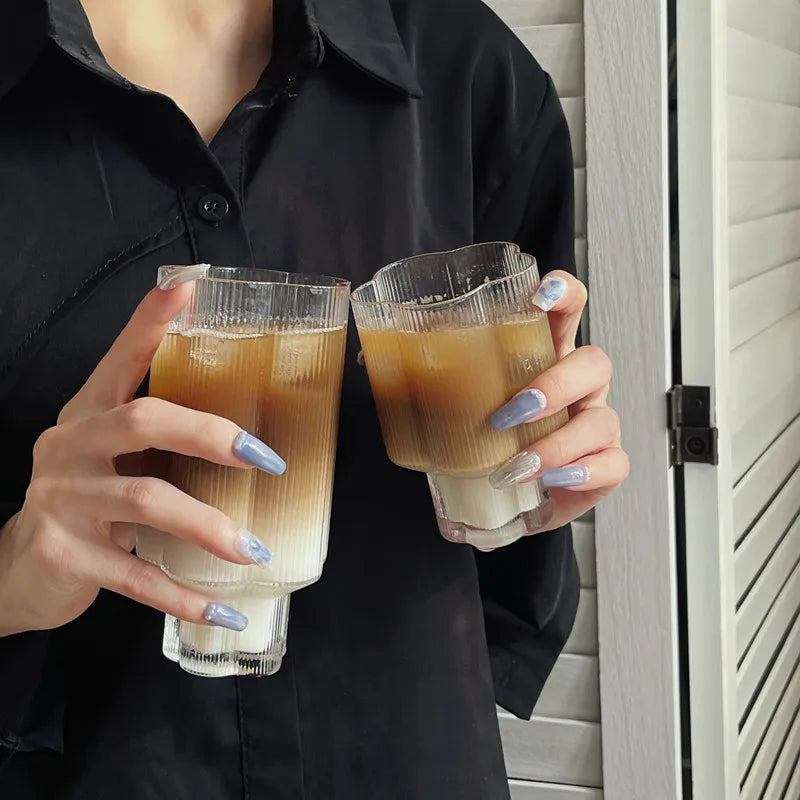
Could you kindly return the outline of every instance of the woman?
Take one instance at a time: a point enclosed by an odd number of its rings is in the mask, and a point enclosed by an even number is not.
[[[572,168],[568,133],[552,84],[516,38],[477,0],[243,0],[217,4],[163,0],[1,0],[0,5],[0,269],[0,430],[3,442],[0,551],[0,795],[11,798],[347,798],[482,800],[508,797],[494,702],[527,717],[572,625],[579,590],[568,523],[617,486],[628,472],[615,414],[605,405],[611,364],[597,348],[573,348],[586,291],[569,272],[553,273],[542,296],[561,361],[495,415],[500,428],[570,407],[571,423],[507,466],[506,481],[543,475],[554,488],[555,528],[487,554],[446,543],[436,533],[424,478],[388,463],[351,329],[343,395],[330,551],[322,580],[293,598],[287,658],[270,679],[201,679],[183,673],[159,654],[163,611],[203,624],[240,625],[235,608],[210,614],[209,598],[179,586],[131,554],[133,524],[145,521],[243,564],[254,550],[237,546],[234,521],[152,479],[127,476],[121,456],[156,446],[243,468],[279,469],[267,443],[244,437],[234,423],[173,406],[134,399],[167,323],[189,298],[190,284],[151,290],[158,265],[209,262],[338,274],[360,284],[383,264],[406,255],[488,240],[515,240],[547,270],[572,264]]]

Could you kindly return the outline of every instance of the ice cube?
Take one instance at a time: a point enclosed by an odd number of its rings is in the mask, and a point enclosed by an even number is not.
[[[221,366],[226,362],[225,344],[225,340],[219,336],[207,334],[203,334],[192,337],[189,353],[189,358],[193,361],[207,368],[212,368]]]

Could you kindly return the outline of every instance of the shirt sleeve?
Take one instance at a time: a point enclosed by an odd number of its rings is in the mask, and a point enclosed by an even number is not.
[[[475,552],[484,610],[486,632],[497,702],[518,717],[529,718],[546,680],[571,631],[579,598],[579,581],[569,525],[558,529],[527,537],[489,553]],[[513,241],[537,258],[541,273],[557,268],[575,273],[574,248],[574,180],[570,136],[552,80],[542,73],[544,88],[536,119],[504,174],[498,177],[494,186],[476,209],[476,241]]]
[[[58,751],[62,750],[62,731],[63,707],[59,695],[59,679],[49,654],[52,636],[50,631],[32,631],[0,638],[0,770],[14,752],[46,748]],[[21,503],[0,502],[0,524],[3,524],[19,510]]]

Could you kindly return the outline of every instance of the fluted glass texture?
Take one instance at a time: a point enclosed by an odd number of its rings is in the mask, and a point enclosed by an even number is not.
[[[267,674],[275,671],[285,648],[288,600],[282,596],[319,579],[327,550],[339,405],[345,347],[349,284],[341,279],[269,271],[212,267],[196,284],[190,305],[171,323],[151,366],[150,394],[184,406],[226,417],[273,448],[288,463],[284,475],[273,476],[256,469],[236,469],[177,454],[160,452],[149,454],[149,470],[196,498],[223,511],[241,527],[254,533],[274,554],[268,566],[232,564],[178,538],[150,530],[140,530],[137,551],[180,583],[202,587],[215,599],[246,613],[250,625],[240,634],[167,619],[164,652],[188,670],[202,674]]]
[[[428,473],[440,529],[445,538],[491,548],[545,526],[551,512],[549,497],[538,481],[498,490],[492,488],[487,477],[506,460],[566,423],[566,411],[498,433],[490,424],[490,415],[556,361],[547,315],[532,304],[539,280],[535,259],[509,243],[487,243],[449,252],[419,255],[386,266],[352,294],[353,308],[389,459],[401,466]]]

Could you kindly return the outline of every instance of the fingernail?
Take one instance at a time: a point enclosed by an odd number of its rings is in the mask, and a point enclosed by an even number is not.
[[[567,488],[579,486],[586,484],[589,479],[589,471],[587,467],[583,466],[569,466],[551,469],[544,472],[541,477],[543,486],[547,488]]]
[[[522,423],[530,420],[539,414],[546,407],[546,399],[543,393],[537,389],[530,389],[519,393],[490,417],[491,425],[498,431],[503,431]]]
[[[206,608],[204,615],[205,620],[213,625],[236,631],[242,631],[248,626],[248,619],[245,615],[231,607],[217,602],[211,602]]]
[[[357,364],[362,367],[365,366],[365,362],[364,357],[363,350],[358,352],[357,359]]]
[[[182,284],[193,281],[205,276],[210,268],[209,264],[199,264],[198,265],[167,267],[162,269],[161,276],[158,283],[158,287],[165,291],[172,289]]]
[[[549,277],[545,276],[542,280],[533,298],[533,303],[544,311],[550,311],[564,295],[567,289],[567,283],[565,279],[560,277]]]
[[[523,451],[510,458],[507,462],[496,469],[489,477],[489,482],[494,489],[501,490],[533,477],[541,469],[541,460],[539,455],[532,451]]]
[[[234,450],[237,456],[248,463],[272,475],[280,475],[284,473],[287,465],[279,455],[261,440],[249,434],[245,431],[241,431],[237,436],[234,443]]]
[[[272,560],[272,553],[255,535],[245,529],[241,529],[237,538],[236,548],[239,554],[260,566],[266,566],[270,564]]]

